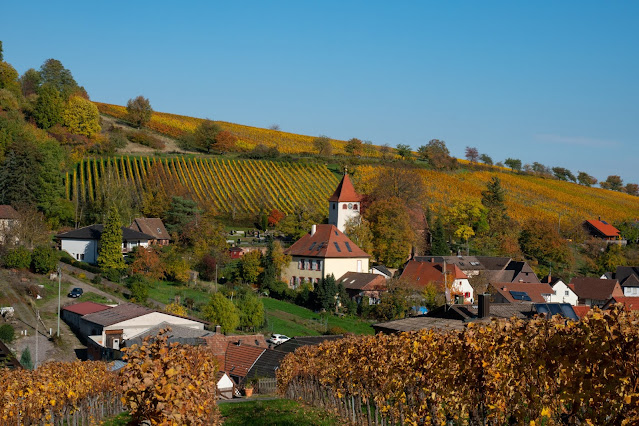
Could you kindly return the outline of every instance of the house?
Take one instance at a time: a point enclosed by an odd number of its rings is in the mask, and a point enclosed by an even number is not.
[[[0,340],[0,372],[3,368],[14,369],[19,369],[23,368],[19,361],[18,361],[16,357],[6,345]]]
[[[584,305],[576,305],[578,306],[573,306],[573,309],[575,313],[578,317],[580,319],[584,318],[592,309],[590,306]]]
[[[524,304],[539,303],[537,304],[551,303],[551,297],[554,293],[552,287],[546,283],[533,283],[510,282],[506,283],[490,283],[489,288],[491,294],[490,301],[495,304],[504,303]]]
[[[161,219],[159,218],[135,218],[129,229],[148,235],[149,235],[153,238],[149,240],[149,245],[157,245],[164,246],[168,245],[170,241],[170,237]]]
[[[235,343],[229,342],[225,353],[224,366],[224,370],[237,385],[243,385],[246,381],[247,375],[258,359],[267,349],[259,347],[241,344],[241,342]]]
[[[626,297],[639,297],[639,267],[635,266],[618,266],[613,276],[620,284]]]
[[[387,290],[386,279],[383,275],[368,273],[346,272],[337,282],[338,284],[342,284],[350,298],[360,304],[363,298],[367,298],[369,306],[370,305],[378,304],[381,300],[381,294]]]
[[[276,373],[283,359],[288,353],[275,349],[266,349],[255,362],[246,375],[246,380],[264,378],[276,378]]]
[[[579,304],[584,304],[593,307],[603,307],[610,298],[617,297],[624,297],[623,291],[617,280],[602,279],[587,277],[576,277],[571,280],[569,285],[578,296]]]
[[[0,243],[4,243],[7,236],[15,227],[18,224],[19,216],[18,212],[10,205],[0,205]]]
[[[66,306],[62,309],[61,317],[66,320],[79,336],[81,340],[86,342],[89,359],[97,360],[104,359],[119,359],[121,347],[129,345],[128,339],[141,341],[140,336],[159,325],[163,327],[182,327],[202,331],[204,330],[205,321],[183,317],[137,305],[129,303],[119,305],[112,307],[105,305],[105,309],[85,303],[80,308],[74,305]],[[83,311],[89,311],[89,313],[82,315]]]
[[[445,262],[456,266],[470,278],[481,274],[486,282],[522,282],[539,283],[540,281],[530,266],[526,262],[520,261],[516,261],[508,257],[478,256],[459,256],[415,256],[413,260],[440,263]]]
[[[592,237],[604,240],[610,243],[616,243],[624,245],[628,242],[622,238],[619,230],[610,224],[605,221],[602,221],[600,217],[598,220],[586,220],[583,225],[585,229]]]
[[[74,259],[92,264],[97,264],[100,237],[101,238],[104,229],[104,225],[99,224],[97,225],[92,225],[56,235],[60,249],[70,254]],[[150,241],[154,237],[122,226],[122,254],[128,253],[137,246],[148,247]]]
[[[300,239],[283,252],[291,257],[291,262],[282,270],[282,280],[288,283],[290,288],[297,288],[303,283],[316,284],[331,274],[337,279],[341,278],[346,272],[356,272],[360,273],[368,271],[370,255],[362,250],[334,225],[328,224],[312,225],[311,232]]]
[[[625,309],[633,311],[639,310],[639,298],[635,297],[629,297],[615,296],[610,299],[603,305],[602,309],[606,310],[607,309],[611,309],[614,305],[619,304],[623,305]]]
[[[197,346],[206,344],[204,338],[215,333],[204,329],[178,325],[164,321],[148,329],[121,342],[121,347],[130,347],[134,345],[141,345],[147,337],[152,338],[157,335],[163,330],[169,329],[166,335],[168,344],[176,343],[186,345]]]
[[[268,348],[269,346],[262,334],[247,335],[226,335],[221,332],[221,327],[217,325],[213,334],[204,337],[204,342],[218,360],[220,366],[223,366],[226,355],[226,351],[229,343],[253,346],[264,348]]]
[[[73,331],[80,334],[80,318],[89,314],[103,311],[111,308],[111,306],[89,301],[85,302],[77,303],[65,306],[61,309],[60,316],[63,321],[68,324]]]
[[[391,279],[393,276],[393,272],[385,266],[383,265],[375,265],[370,268],[369,273],[381,275],[383,276],[387,279]]]
[[[340,232],[345,232],[346,222],[351,219],[358,218],[360,215],[362,195],[357,194],[351,181],[346,171],[343,177],[335,191],[329,199],[329,219],[328,223],[338,228]]]
[[[551,276],[549,276],[542,279],[542,283],[546,283],[550,285],[554,293],[550,297],[550,303],[568,303],[574,306],[578,305],[578,297],[572,288],[568,285],[558,278],[553,279]]]
[[[342,335],[323,335],[321,336],[308,336],[294,337],[276,347],[277,351],[288,353],[293,352],[300,347],[314,345],[318,345],[326,341],[330,341],[339,340],[345,337]]]
[[[244,254],[244,250],[242,248],[238,247],[232,247],[228,250],[230,258],[230,259],[234,260],[242,258]]]
[[[422,289],[431,284],[436,285],[439,290],[446,293],[446,297],[447,301],[451,301],[453,297],[458,296],[463,298],[462,302],[473,303],[474,299],[474,291],[469,282],[467,275],[455,264],[426,262],[424,261],[411,260],[405,266],[400,277],[402,280],[417,288]]]

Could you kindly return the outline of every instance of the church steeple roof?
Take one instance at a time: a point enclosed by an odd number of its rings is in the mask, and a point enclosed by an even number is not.
[[[352,183],[347,173],[345,173],[342,179],[337,188],[333,194],[329,199],[329,202],[357,202],[361,201],[362,197],[356,192]]]

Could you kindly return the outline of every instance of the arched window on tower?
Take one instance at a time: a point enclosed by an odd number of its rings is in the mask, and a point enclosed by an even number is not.
[[[354,205],[353,203],[353,208],[354,210],[358,210],[358,205],[356,202]]]
[[[347,204],[343,204],[342,210],[343,209],[347,209],[348,205],[347,207]]]

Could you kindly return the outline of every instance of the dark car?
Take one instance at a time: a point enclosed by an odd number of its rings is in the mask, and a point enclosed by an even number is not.
[[[74,288],[68,293],[68,297],[75,298],[76,298],[80,297],[83,293],[83,289],[81,288]]]

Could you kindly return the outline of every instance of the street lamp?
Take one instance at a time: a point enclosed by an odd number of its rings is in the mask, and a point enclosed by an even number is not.
[[[58,293],[58,305],[57,332],[57,336],[59,339],[60,335],[60,315],[61,295],[61,273],[62,273],[60,265],[58,263],[57,268],[57,272],[59,284]]]

